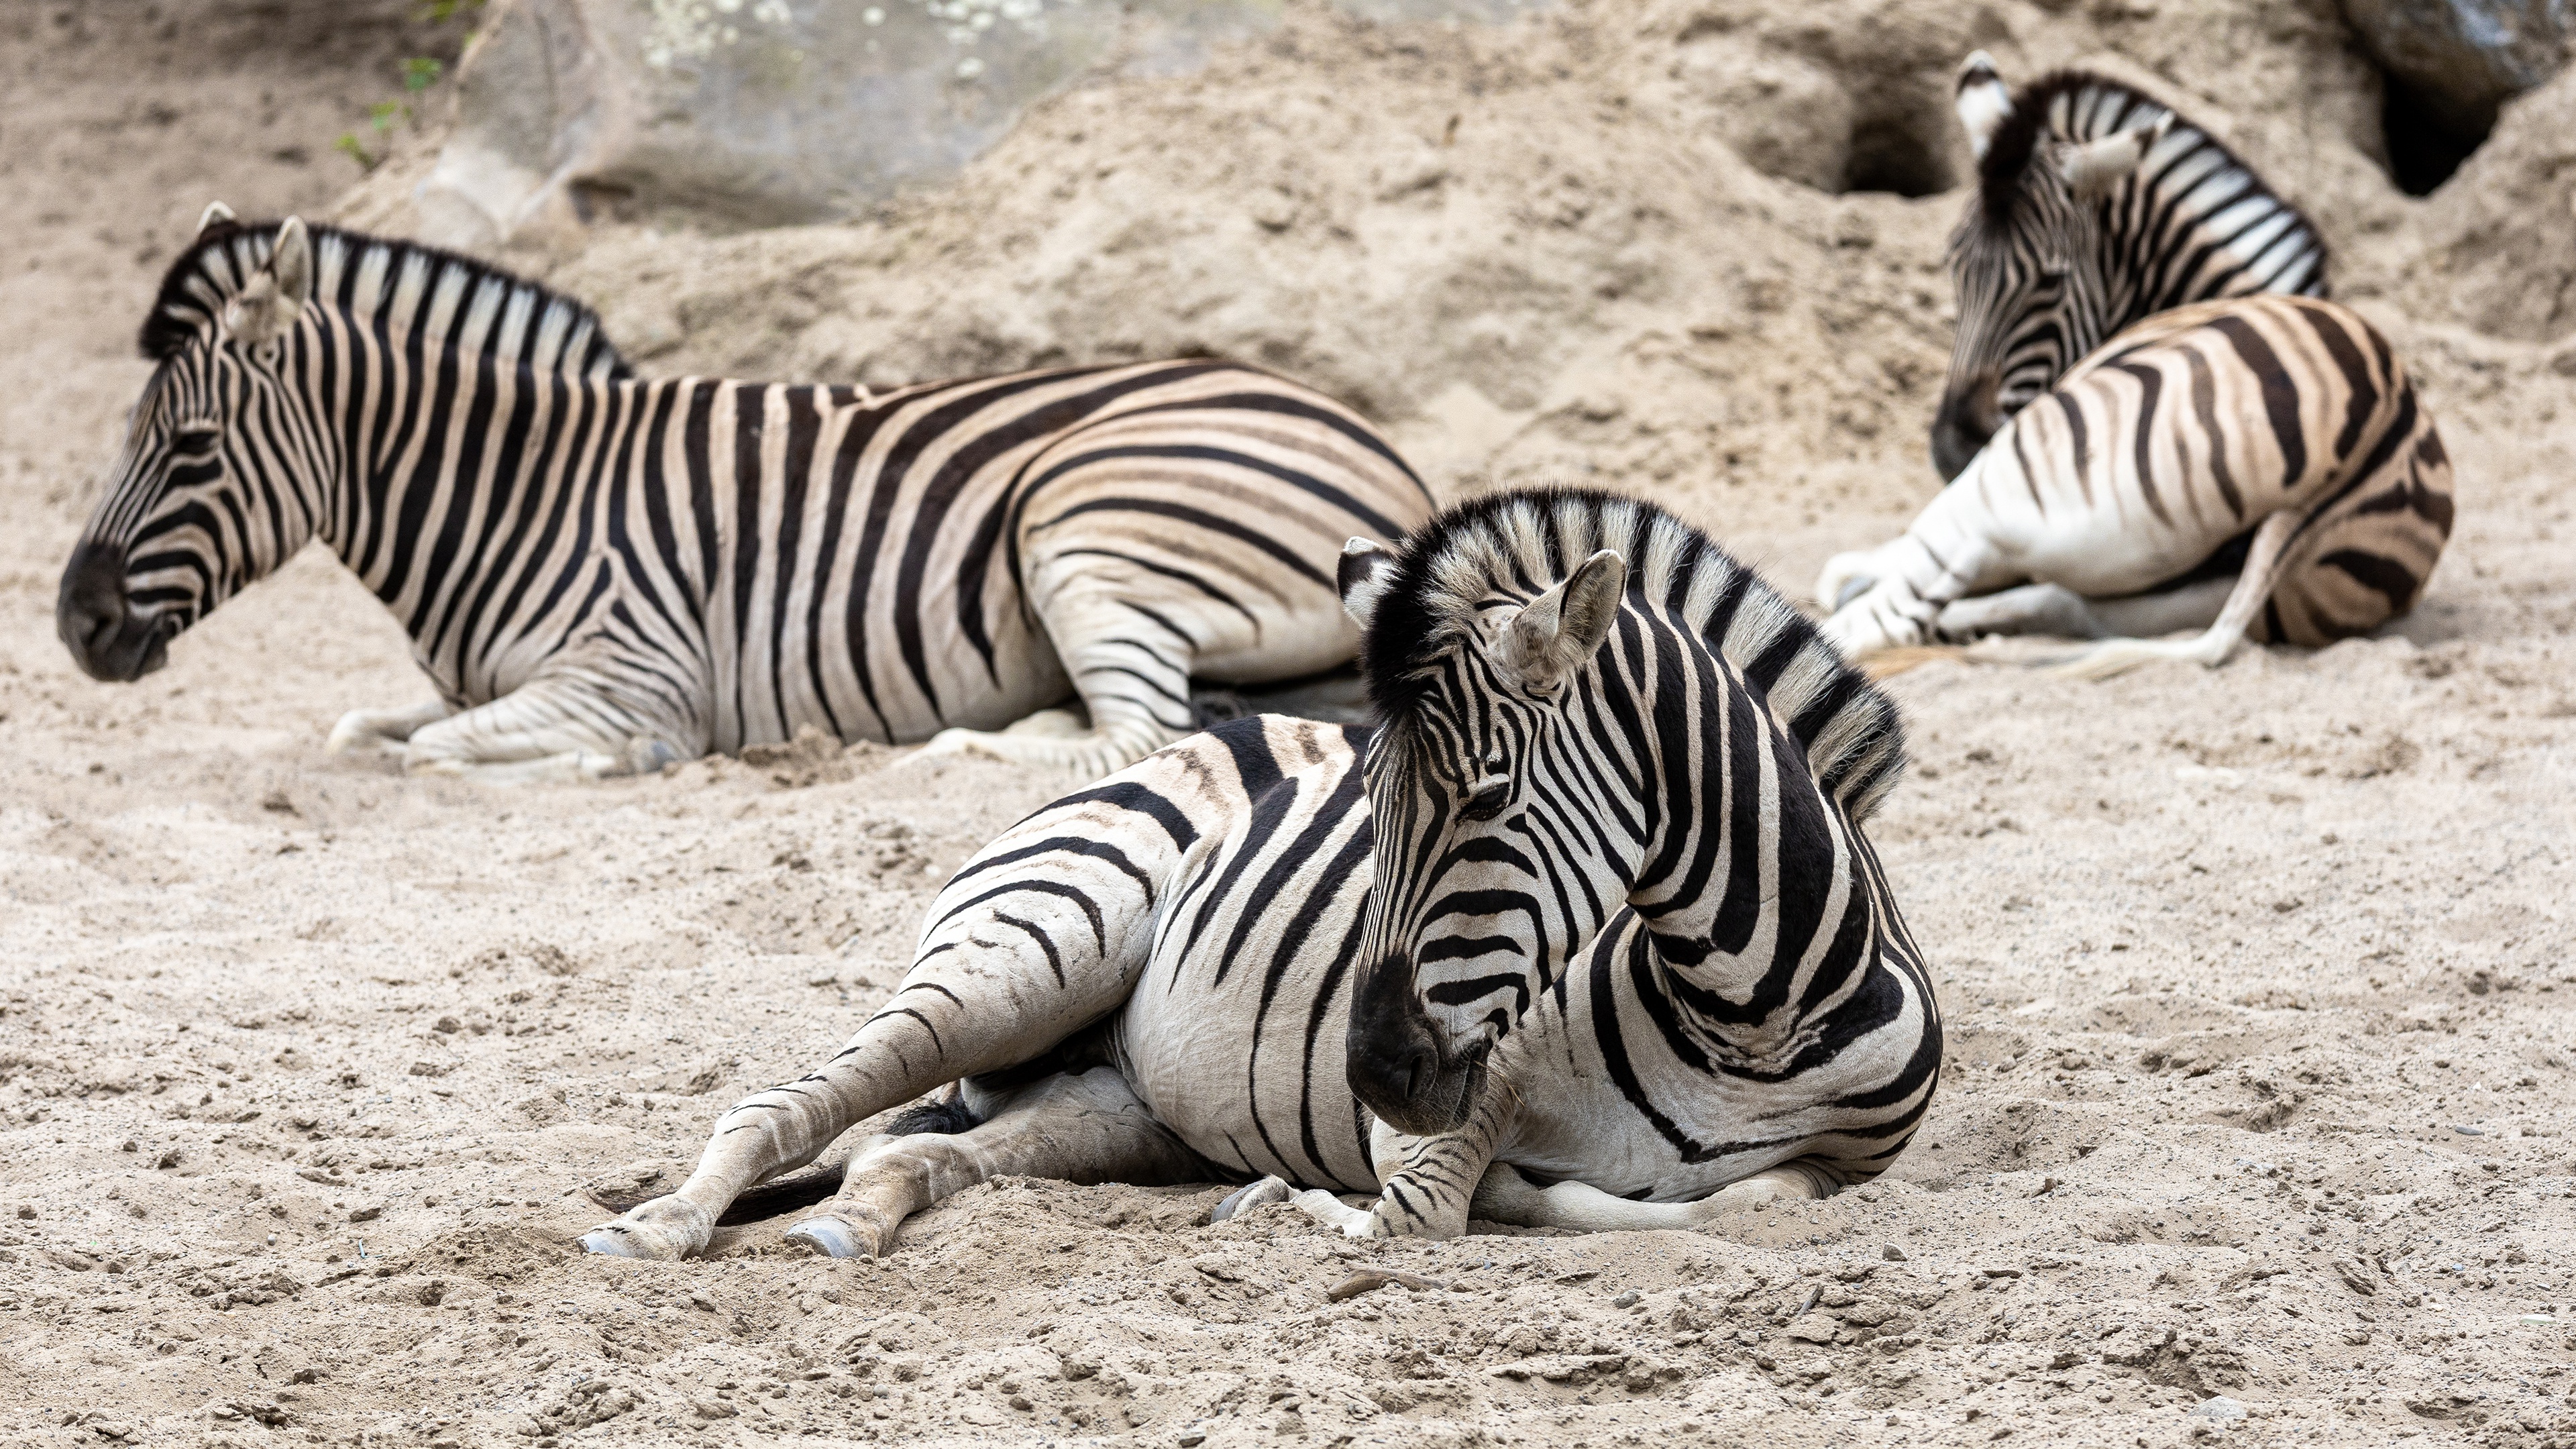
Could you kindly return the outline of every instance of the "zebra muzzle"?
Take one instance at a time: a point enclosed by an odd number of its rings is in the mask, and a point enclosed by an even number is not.
[[[1345,1076],[1355,1095],[1377,1116],[1404,1133],[1420,1137],[1452,1131],[1463,1125],[1483,1095],[1490,1043],[1479,1042],[1462,1051],[1449,1051],[1413,992],[1408,962],[1385,962],[1365,975],[1354,999]]]
[[[122,551],[99,543],[84,543],[76,550],[64,574],[57,609],[58,634],[84,672],[104,682],[132,682],[160,668],[166,662],[168,642],[179,630],[169,615],[144,616],[131,609],[125,590],[125,562]]]

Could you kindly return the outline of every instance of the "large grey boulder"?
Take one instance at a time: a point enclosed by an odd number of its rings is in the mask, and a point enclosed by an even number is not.
[[[908,183],[943,180],[1002,136],[1029,104],[1085,78],[1195,71],[1212,46],[1276,26],[1276,0],[596,0],[494,0],[459,67],[454,126],[433,165],[398,178],[407,195],[382,199],[370,218],[464,250],[571,239],[593,216],[686,213],[701,221],[768,226],[857,215]],[[1534,0],[1339,0],[1339,7],[1373,20],[1502,20]]]
[[[2471,143],[2487,135],[2502,103],[2547,81],[2565,63],[2569,41],[2576,36],[2576,0],[2344,0],[2346,15],[2368,49],[2391,77],[2407,88],[2445,129]]]

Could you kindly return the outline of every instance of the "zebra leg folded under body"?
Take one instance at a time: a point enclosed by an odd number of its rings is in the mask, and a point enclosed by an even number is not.
[[[349,711],[338,721],[326,741],[326,751],[336,754],[399,753],[417,731],[454,713],[444,701],[434,700],[405,709]]]
[[[649,772],[703,752],[678,729],[612,697],[608,690],[579,674],[566,673],[538,678],[487,704],[416,723],[404,736],[402,755],[407,772],[457,775],[492,783],[592,780],[614,775]],[[334,730],[333,747],[342,749],[341,730]]]
[[[1377,1202],[1368,1208],[1353,1206],[1325,1189],[1298,1190],[1278,1177],[1267,1178],[1233,1194],[1211,1216],[1217,1221],[1270,1203],[1291,1202],[1308,1215],[1352,1238],[1387,1237],[1455,1238],[1465,1232],[1479,1181],[1489,1172],[1497,1146],[1519,1117],[1518,1094],[1497,1080],[1480,1098],[1468,1121],[1455,1131],[1426,1137],[1405,1136],[1380,1120],[1372,1125],[1371,1148],[1382,1186]]]
[[[1206,1180],[1215,1170],[1153,1116],[1115,1069],[1103,1065],[1079,1074],[1054,1074],[988,1101],[969,1101],[986,1120],[965,1132],[920,1134],[891,1138],[853,1158],[840,1193],[817,1214],[788,1230],[787,1240],[832,1257],[880,1256],[890,1249],[905,1218],[965,1188],[1004,1174],[1057,1179],[1085,1185],[1111,1181],[1150,1186]]]
[[[1760,1203],[1783,1199],[1811,1200],[1831,1196],[1843,1187],[1843,1179],[1829,1167],[1812,1159],[1799,1159],[1731,1183],[1706,1197],[1686,1202],[1641,1202],[1618,1197],[1575,1180],[1541,1186],[1508,1164],[1492,1164],[1477,1187],[1471,1210],[1474,1219],[1528,1227],[1550,1227],[1581,1232],[1696,1228]]]
[[[2235,581],[2219,577],[2164,591],[2117,598],[2089,598],[2055,583],[2035,583],[1956,601],[1940,609],[1935,632],[1945,640],[1965,643],[1987,635],[2046,635],[2076,639],[2151,637],[2188,629],[2203,630],[2218,619]]]
[[[2172,640],[2125,638],[2106,641],[2056,664],[2055,672],[2079,678],[2106,679],[2143,663],[2168,659],[2193,661],[2212,668],[2226,661],[2246,634],[2291,558],[2288,545],[2307,515],[2286,510],[2270,515],[2257,527],[2243,568],[2215,622],[2197,636]]]

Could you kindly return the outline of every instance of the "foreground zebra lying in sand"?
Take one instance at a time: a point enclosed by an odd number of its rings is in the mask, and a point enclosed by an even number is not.
[[[333,749],[397,752],[409,768],[499,779],[597,777],[791,738],[807,727],[837,738],[967,748],[1096,779],[1194,728],[1191,677],[1249,686],[1342,666],[1357,647],[1327,562],[1350,532],[1406,530],[1431,511],[1422,483],[1365,421],[1312,391],[1252,369],[1206,360],[1142,363],[869,390],[630,375],[586,306],[481,264],[414,245],[301,224],[239,226],[218,206],[168,274],[140,338],[155,366],[110,483],[63,576],[57,628],[81,666],[98,679],[132,680],[160,666],[171,639],[319,536],[402,621],[440,698],[417,708],[351,712],[331,734]],[[1088,721],[1052,706],[1078,695]]]
[[[1833,611],[1823,631],[1850,655],[1988,634],[2042,633],[2104,640],[2062,665],[2079,676],[2104,677],[2156,658],[2222,664],[2246,636],[2313,647],[2367,631],[2410,610],[2420,597],[2452,527],[2451,468],[2431,418],[2383,335],[2352,310],[2313,298],[2262,296],[2179,308],[2123,332],[1999,430],[1972,464],[1890,544],[1830,559],[1817,582],[1817,602]],[[2179,630],[2201,631],[2183,640],[2137,638]]]
[[[584,1236],[591,1251],[672,1259],[704,1250],[728,1204],[757,1183],[815,1159],[854,1123],[962,1078],[951,1101],[855,1148],[838,1196],[788,1236],[834,1256],[883,1253],[906,1215],[995,1174],[1155,1183],[1263,1177],[1226,1207],[1290,1198],[1353,1235],[1456,1235],[1471,1217],[1588,1229],[1683,1226],[1770,1196],[1816,1197],[1881,1173],[1911,1137],[1937,1081],[1942,1034],[1927,977],[1860,828],[1902,771],[1894,709],[1777,596],[1697,532],[1645,504],[1584,493],[1497,495],[1441,516],[1393,554],[1354,542],[1341,574],[1387,723],[1376,733],[1265,715],[1187,739],[1017,825],[963,866],[933,905],[912,970],[892,999],[828,1063],[726,1111],[687,1182]],[[1374,1209],[1346,1208],[1339,1192],[1378,1194]]]

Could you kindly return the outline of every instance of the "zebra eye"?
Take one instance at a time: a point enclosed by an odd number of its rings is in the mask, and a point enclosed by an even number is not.
[[[1471,821],[1488,821],[1497,817],[1509,802],[1511,791],[1509,778],[1488,777],[1478,782],[1462,808],[1462,818]]]

